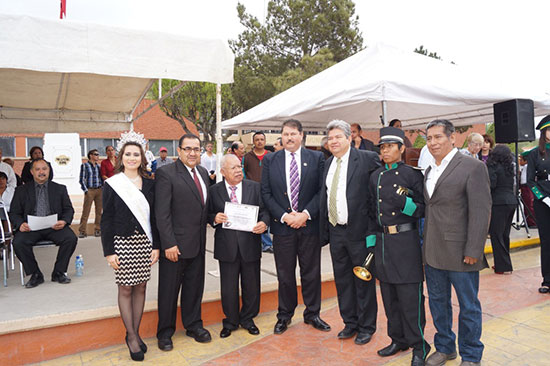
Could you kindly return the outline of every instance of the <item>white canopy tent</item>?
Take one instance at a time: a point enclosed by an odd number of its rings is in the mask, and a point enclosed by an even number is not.
[[[433,119],[444,118],[451,120],[457,126],[471,124],[493,122],[493,103],[521,97],[534,100],[535,115],[550,114],[550,87],[546,89],[536,85],[536,80],[523,80],[507,76],[491,75],[491,70],[468,70],[458,66],[411,52],[405,52],[391,46],[379,44],[360,52],[233,118],[223,122],[222,129],[265,129],[280,128],[281,122],[289,118],[297,118],[308,130],[322,130],[332,119],[341,119],[351,123],[360,123],[364,129],[377,129],[381,127],[381,117],[387,122],[394,118],[400,118],[405,129],[420,128]]]
[[[54,132],[85,132],[129,129],[136,109],[154,81],[160,77],[184,81],[205,81],[219,84],[232,82],[234,56],[226,41],[215,39],[204,39],[147,31],[123,29],[61,20],[54,21],[23,16],[0,14],[0,131],[5,133]]]

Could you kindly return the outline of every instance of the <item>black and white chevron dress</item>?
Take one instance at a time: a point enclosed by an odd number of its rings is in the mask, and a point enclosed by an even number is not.
[[[118,270],[115,270],[115,281],[117,285],[128,286],[133,286],[148,281],[151,277],[151,262],[152,244],[146,234],[141,233],[136,230],[134,234],[130,236],[114,236],[114,248],[120,262]]]

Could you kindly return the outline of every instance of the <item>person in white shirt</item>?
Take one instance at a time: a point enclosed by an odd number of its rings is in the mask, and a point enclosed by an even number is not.
[[[2,159],[2,155],[3,151],[0,147],[0,172],[4,172],[6,174],[7,178],[7,185],[15,189],[17,185],[17,180],[14,171],[12,167],[6,163],[1,161]]]
[[[15,190],[13,187],[7,185],[7,179],[8,181],[7,175],[3,172],[0,171],[0,203],[1,203],[5,206],[7,211],[9,212],[10,208],[11,201],[12,201]]]
[[[205,145],[205,152],[201,156],[200,165],[204,167],[208,171],[211,184],[216,184],[216,179],[217,157],[213,152],[213,143],[209,140]]]

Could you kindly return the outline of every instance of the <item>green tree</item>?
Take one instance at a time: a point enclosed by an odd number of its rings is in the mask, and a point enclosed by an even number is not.
[[[266,21],[262,24],[257,18],[246,12],[245,6],[239,3],[237,7],[238,16],[245,29],[236,40],[230,41],[230,46],[235,54],[235,82],[232,88],[233,95],[238,105],[246,110],[324,69],[354,54],[362,48],[363,39],[358,28],[358,18],[355,14],[355,4],[350,0],[269,0]]]
[[[178,121],[186,133],[192,133],[187,127],[184,118],[190,121],[196,126],[198,131],[203,134],[203,141],[215,141],[216,133],[216,85],[212,83],[202,82],[187,82],[184,86],[171,96],[163,100],[160,104],[160,108],[170,117]],[[222,120],[228,119],[242,111],[239,108],[233,100],[230,86],[225,84],[221,86],[222,112]],[[162,82],[163,95],[169,92],[170,89],[180,83],[176,80],[163,79]],[[149,96],[158,100],[158,82],[155,82],[150,91]]]

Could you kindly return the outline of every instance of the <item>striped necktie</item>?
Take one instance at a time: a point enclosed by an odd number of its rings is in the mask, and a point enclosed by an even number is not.
[[[298,172],[298,167],[295,158],[295,153],[291,153],[291,157],[292,157],[290,165],[290,183],[291,195],[292,211],[298,211],[298,204],[299,192],[300,178]]]

